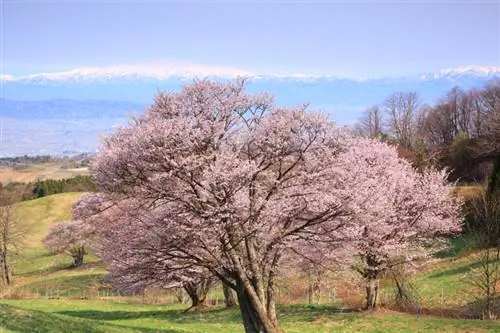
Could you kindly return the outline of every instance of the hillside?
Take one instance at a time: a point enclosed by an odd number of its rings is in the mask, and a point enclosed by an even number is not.
[[[3,296],[12,297],[34,297],[47,296],[52,293],[59,292],[66,296],[77,294],[81,295],[81,291],[87,287],[91,288],[91,283],[102,278],[104,271],[99,265],[94,265],[96,258],[91,257],[87,258],[87,267],[83,270],[76,270],[66,269],[70,266],[71,260],[67,255],[53,255],[46,249],[42,243],[43,238],[52,224],[70,219],[72,204],[80,197],[82,193],[63,193],[34,200],[26,201],[16,204],[16,210],[18,218],[29,226],[29,233],[25,239],[22,253],[14,258],[13,266],[14,284],[2,292]]]
[[[31,224],[31,235],[27,238],[22,257],[17,257],[14,266],[14,285],[2,292],[3,298],[0,302],[0,328],[0,332],[158,332],[170,333],[191,332],[242,332],[238,309],[211,308],[198,312],[184,313],[187,305],[175,304],[173,296],[166,294],[164,298],[153,295],[126,297],[114,292],[106,282],[104,266],[94,257],[88,255],[84,268],[70,269],[70,260],[67,256],[50,254],[40,242],[53,222],[69,219],[72,204],[80,197],[81,193],[65,193],[19,203],[16,207],[19,217]],[[462,250],[467,242],[458,239],[454,244],[455,251],[444,252],[443,257],[424,267],[414,278],[421,300],[419,315],[402,313],[383,309],[375,313],[342,313],[342,306],[352,304],[346,303],[339,297],[335,303],[325,297],[319,305],[294,304],[280,307],[280,319],[286,332],[494,332],[500,331],[500,323],[489,321],[446,319],[440,316],[468,317],[467,306],[474,302],[474,297],[465,279],[466,273],[477,265],[475,255]],[[352,299],[356,302],[362,294],[362,287],[358,286],[349,291],[341,289],[352,288],[348,281],[338,281],[337,294],[341,296],[348,292],[357,296]],[[390,298],[390,288],[384,287],[381,297],[382,304]]]
[[[71,178],[77,175],[86,175],[90,174],[87,168],[64,168],[61,163],[42,163],[38,164],[32,164],[22,167],[5,167],[7,166],[0,167],[0,183],[6,184],[12,182],[32,182],[38,180]]]

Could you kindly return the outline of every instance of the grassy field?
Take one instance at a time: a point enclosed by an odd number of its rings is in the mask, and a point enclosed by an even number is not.
[[[184,308],[178,305],[163,306],[116,303],[103,301],[73,300],[1,300],[0,305],[0,326],[7,332],[152,332],[174,333],[189,332],[196,333],[243,332],[239,313],[237,309],[214,308],[196,312],[184,312]],[[420,317],[383,310],[373,313],[341,313],[337,308],[328,306],[297,306],[279,307],[279,320],[284,330],[289,333],[350,332],[500,332],[500,324],[491,321],[446,319],[434,317]]]
[[[52,224],[71,219],[71,206],[80,197],[82,193],[63,193],[23,202],[16,204],[16,214],[19,220],[28,225],[29,232],[24,240],[22,253],[13,257],[14,285],[3,289],[0,294],[5,297],[31,297],[52,295],[65,296],[86,296],[90,293],[97,292],[104,287],[103,283],[105,271],[102,265],[97,262],[97,258],[90,256],[86,256],[86,267],[82,269],[70,269],[71,258],[63,254],[55,255],[50,253],[41,242]]]
[[[63,193],[17,204],[16,208],[18,216],[31,226],[30,236],[26,237],[24,250],[14,261],[14,285],[1,290],[0,309],[0,332],[162,332],[166,333],[195,332],[243,332],[238,309],[214,307],[198,312],[184,312],[187,305],[167,304],[160,299],[152,302],[141,297],[123,297],[111,292],[106,280],[106,273],[102,264],[95,257],[87,256],[85,267],[77,269],[70,269],[70,258],[64,255],[53,255],[46,250],[41,242],[49,227],[55,222],[69,219],[72,204],[82,194],[76,193]],[[375,313],[340,312],[341,301],[333,304],[326,298],[324,304],[307,306],[302,304],[283,306],[279,309],[280,323],[286,332],[488,332],[500,332],[500,322],[444,318],[452,310],[454,316],[468,317],[468,307],[475,299],[467,280],[467,272],[477,265],[475,254],[467,252],[467,239],[455,239],[452,251],[443,252],[439,258],[427,265],[413,277],[420,299],[419,313],[412,309],[408,314],[383,309]],[[389,298],[390,290],[387,286],[382,292],[382,300]],[[357,292],[362,293],[361,286]]]

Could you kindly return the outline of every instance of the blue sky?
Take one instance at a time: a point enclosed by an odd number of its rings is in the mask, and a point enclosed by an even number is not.
[[[440,69],[467,65],[500,66],[500,1],[284,1],[280,2],[252,1],[108,1],[46,1],[1,0],[1,57],[4,73],[18,75],[46,71],[56,71],[88,66],[135,65],[152,65],[160,63],[175,63],[220,66],[242,69],[260,73],[295,73],[340,75],[352,77],[404,75],[434,71]]]

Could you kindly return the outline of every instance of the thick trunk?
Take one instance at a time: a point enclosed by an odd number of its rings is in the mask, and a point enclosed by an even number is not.
[[[278,325],[276,313],[276,292],[274,286],[274,279],[270,278],[268,285],[267,292],[267,309],[268,317],[274,327],[279,327]]]
[[[372,310],[376,309],[377,305],[379,289],[379,281],[378,277],[370,277],[367,279],[366,288],[366,309],[368,310]]]
[[[225,302],[226,307],[233,307],[238,304],[237,303],[235,295],[232,289],[227,286],[227,285],[223,283],[224,302]]]
[[[237,281],[237,294],[244,327],[246,333],[280,333],[282,332],[277,324],[275,308],[273,299],[271,304],[263,304],[259,302],[257,297],[251,295],[252,291],[248,291],[244,284]]]
[[[269,283],[273,291],[272,284],[273,278],[271,273],[268,277],[264,276],[264,270],[254,241],[251,235],[254,233],[247,230],[244,243],[235,239],[241,239],[238,231],[229,235],[229,246],[227,253],[232,266],[231,278],[234,282],[229,285],[236,291],[237,295],[245,331],[247,333],[282,333],[277,323],[274,298],[274,292],[269,303]],[[276,253],[268,271],[273,272],[272,269],[277,267],[279,257]]]
[[[212,283],[211,279],[203,279],[198,282],[191,282],[184,285],[184,289],[190,298],[191,300],[191,306],[187,310],[202,308],[207,306],[207,302],[206,298]]]
[[[365,262],[366,265],[364,269],[363,276],[366,282],[366,303],[365,310],[372,310],[376,309],[378,300],[379,286],[379,275],[383,270],[385,265],[384,261],[375,255],[370,253],[366,255]]]

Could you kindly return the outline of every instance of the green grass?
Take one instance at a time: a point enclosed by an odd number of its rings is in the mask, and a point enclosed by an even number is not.
[[[239,311],[235,309],[212,308],[198,312],[184,312],[186,305],[140,305],[141,297],[121,297],[115,298],[95,299],[100,292],[109,288],[105,280],[106,271],[96,257],[87,255],[85,267],[76,269],[70,268],[71,258],[65,255],[53,255],[46,250],[41,241],[52,224],[70,218],[72,205],[81,193],[65,193],[20,203],[16,207],[19,216],[30,225],[31,234],[26,239],[26,245],[21,256],[14,259],[14,285],[2,291],[2,295],[12,299],[0,300],[0,332],[161,332],[165,333],[198,332],[243,332]],[[295,305],[279,307],[279,322],[287,333],[354,332],[500,332],[500,322],[448,319],[429,316],[420,317],[384,310],[374,313],[340,313],[337,308],[330,306],[316,306]],[[467,272],[476,265],[475,255],[468,250],[470,241],[464,238],[452,239],[453,246],[450,250],[440,253],[438,262],[428,265],[414,277],[421,301],[421,307],[429,309],[460,309],[473,302],[474,298],[466,279]],[[221,290],[211,291],[221,297]]]
[[[33,250],[38,250],[44,246],[40,243],[51,225],[56,222],[63,221],[71,219],[71,209],[73,204],[83,193],[63,193],[49,196],[33,200],[25,201],[19,203],[15,205],[16,214],[19,220],[27,224],[30,228],[28,236],[26,240],[28,247]]]
[[[230,333],[243,332],[240,316],[237,309],[214,308],[196,312],[184,312],[185,308],[178,305],[164,306],[142,305],[100,301],[54,300],[24,300],[20,301],[0,301],[0,326],[11,332],[146,332],[179,333],[183,332],[202,333],[226,332]],[[373,313],[340,313],[336,308],[324,306],[289,306],[279,308],[279,320],[283,329],[289,333],[353,332],[500,332],[500,323],[491,321],[461,320],[413,316],[384,311]]]
[[[105,270],[96,257],[90,255],[85,258],[86,266],[82,269],[71,269],[72,260],[68,255],[62,254],[55,255],[49,252],[43,244],[42,240],[51,226],[57,222],[71,219],[71,210],[73,203],[83,194],[79,193],[64,193],[18,203],[15,207],[17,217],[29,226],[29,232],[24,241],[22,253],[12,258],[12,264],[14,275],[14,285],[1,292],[2,296],[13,297],[23,297],[55,295],[62,296],[87,296],[92,293],[97,293],[99,289],[106,288],[104,281]]]

